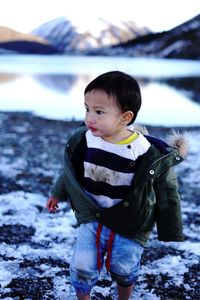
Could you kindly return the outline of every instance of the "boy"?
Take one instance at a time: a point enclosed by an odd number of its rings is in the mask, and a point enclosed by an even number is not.
[[[174,146],[170,146],[161,140],[142,134],[134,128],[129,127],[135,120],[141,105],[141,93],[138,83],[130,75],[117,71],[113,71],[101,75],[88,84],[84,92],[86,113],[85,118],[85,126],[79,127],[69,140],[65,149],[63,170],[52,189],[52,195],[46,204],[50,212],[55,212],[58,207],[58,201],[69,198],[79,225],[77,239],[70,267],[70,277],[79,300],[90,300],[90,291],[97,281],[105,256],[106,258],[106,268],[110,272],[112,279],[117,282],[118,296],[119,300],[129,299],[138,276],[142,251],[156,222],[159,240],[166,241],[182,241],[183,237],[179,195],[177,191],[177,181],[172,168],[176,164],[181,162],[186,155],[184,140],[181,136],[174,137]]]

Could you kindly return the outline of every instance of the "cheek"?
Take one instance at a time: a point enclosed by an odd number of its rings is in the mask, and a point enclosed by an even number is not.
[[[101,123],[102,128],[106,129],[104,130],[110,130],[108,131],[116,129],[118,126],[118,122],[116,120],[110,119],[108,119],[104,121]]]

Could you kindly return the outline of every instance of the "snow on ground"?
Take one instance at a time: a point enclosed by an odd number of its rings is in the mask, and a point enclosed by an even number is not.
[[[59,212],[55,214],[48,213],[45,207],[50,187],[60,167],[63,146],[68,135],[74,128],[62,122],[49,121],[34,117],[29,114],[0,113],[0,125],[2,129],[0,143],[0,242],[0,299],[31,300],[55,299],[62,300],[67,299],[72,300],[76,299],[73,289],[69,281],[69,273],[68,269],[71,255],[76,236],[76,220],[67,203],[61,203]],[[199,208],[200,194],[200,159],[199,152],[200,146],[199,129],[190,129],[188,135],[190,147],[190,152],[186,161],[176,167],[180,182],[179,187],[182,200],[182,208],[184,224],[185,243],[166,243],[157,241],[155,229],[152,234],[149,242],[144,251],[140,275],[134,294],[131,299],[153,300],[190,299],[200,299],[199,278],[200,234],[199,230],[200,216]],[[109,275],[103,270],[97,285],[93,290],[92,299],[116,299],[116,291],[115,284],[111,282]]]

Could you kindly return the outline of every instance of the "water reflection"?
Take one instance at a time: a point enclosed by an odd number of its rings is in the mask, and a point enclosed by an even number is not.
[[[157,125],[170,126],[193,126],[200,125],[200,105],[193,101],[188,97],[182,93],[180,93],[178,89],[171,88],[170,86],[163,83],[156,82],[152,82],[142,89],[143,103],[141,110],[138,117],[138,121],[143,124]]]
[[[164,80],[162,81],[174,87],[185,94],[192,100],[199,103],[200,105],[200,77],[190,77],[186,78],[172,78]]]
[[[54,90],[61,93],[65,93],[68,91],[76,84],[77,80],[78,77],[74,75],[64,75],[58,74],[60,75],[53,75],[42,74],[33,76],[34,79],[40,83],[40,84],[45,86],[46,88]]]
[[[69,92],[73,87],[74,86],[78,86],[79,82],[79,81],[83,81],[86,85],[95,77],[91,75],[80,75],[82,76],[74,75],[67,75],[69,74],[63,75],[56,75],[54,74],[50,75],[46,74],[44,75],[34,75],[31,77],[40,83],[40,84],[45,86],[46,88],[54,90],[57,92],[64,93]],[[137,78],[141,86],[145,86],[151,82],[152,80],[145,78]]]
[[[184,78],[174,78],[158,80],[154,80],[146,78],[137,78],[138,82],[139,80],[140,85],[144,87],[152,82],[165,83],[170,86],[174,87],[185,95],[192,100],[196,102],[200,103],[200,78],[198,77],[188,77]],[[46,75],[38,75],[34,76],[35,79],[43,85],[50,89],[56,90],[58,92],[63,92],[65,93],[71,89],[73,85],[76,85],[79,76],[71,75],[48,75],[44,74]],[[84,82],[89,82],[92,77],[88,76],[83,76],[82,74],[81,78],[84,78]],[[0,79],[1,81],[1,76]]]
[[[83,95],[85,87],[95,76],[90,74],[80,76],[64,74],[46,74],[34,75],[0,74],[0,110],[9,111],[30,111],[40,116],[55,119],[75,119],[82,120],[84,117]],[[138,116],[138,122],[145,124],[169,126],[200,126],[200,107],[199,103],[200,91],[199,78],[173,78],[162,80],[151,79],[146,78],[136,77],[142,89],[143,105],[140,113]]]
[[[15,80],[16,78],[20,76],[20,75],[5,73],[7,74],[1,74],[0,72],[0,84],[6,82]]]

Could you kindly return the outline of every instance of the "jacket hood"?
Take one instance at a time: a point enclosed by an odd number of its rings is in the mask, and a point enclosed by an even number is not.
[[[166,139],[166,142],[158,138],[149,135],[147,128],[143,126],[138,125],[134,125],[131,129],[137,131],[145,136],[149,142],[158,148],[164,153],[168,153],[170,151],[169,148],[173,148],[177,150],[180,156],[184,158],[184,160],[187,156],[189,148],[187,135],[186,131],[185,133],[181,133],[178,131],[172,130],[171,134],[168,135]]]

